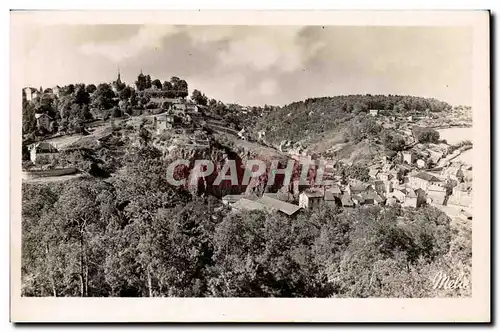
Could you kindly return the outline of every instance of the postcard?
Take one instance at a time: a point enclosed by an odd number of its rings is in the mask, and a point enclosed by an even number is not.
[[[490,122],[489,11],[11,11],[11,322],[490,322]]]

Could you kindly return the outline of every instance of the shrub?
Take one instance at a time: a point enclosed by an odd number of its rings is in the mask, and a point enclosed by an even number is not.
[[[438,143],[440,137],[439,132],[431,128],[414,127],[413,130],[413,134],[419,143]]]

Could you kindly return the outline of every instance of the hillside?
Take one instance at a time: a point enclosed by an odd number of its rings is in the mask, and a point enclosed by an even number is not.
[[[266,113],[255,126],[255,132],[265,131],[265,142],[272,146],[278,147],[284,143],[293,147],[300,147],[312,154],[320,154],[341,152],[342,158],[354,159],[372,158],[374,150],[381,150],[375,146],[386,131],[395,133],[391,118],[421,117],[426,119],[452,109],[449,104],[435,99],[407,96],[357,95],[315,98],[293,103]],[[380,116],[375,121],[369,114],[369,110],[377,110]],[[357,156],[351,158],[347,151],[356,152]],[[362,150],[367,151],[364,157]]]

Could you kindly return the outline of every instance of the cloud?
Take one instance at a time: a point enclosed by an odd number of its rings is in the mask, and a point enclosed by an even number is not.
[[[278,93],[279,89],[278,83],[274,80],[270,79],[264,79],[259,85],[257,90],[256,91],[258,95],[270,96],[274,95]]]
[[[300,69],[306,61],[314,55],[325,44],[319,41],[312,46],[302,42],[301,35],[301,31],[305,28],[298,26],[256,26],[252,27],[244,26],[235,26],[231,27],[190,27],[185,30],[195,45],[226,41],[225,48],[219,52],[218,56],[222,67],[246,67],[261,71],[267,70],[273,67],[277,67],[282,71],[292,71]]]
[[[163,38],[176,33],[180,30],[175,26],[163,25],[146,25],[141,27],[137,33],[128,39],[112,43],[88,43],[81,46],[80,51],[85,54],[90,56],[95,55],[103,56],[114,62],[119,62],[128,58],[130,58],[145,52],[161,48]]]
[[[362,93],[381,94],[407,94],[433,97],[455,103],[470,103],[472,78],[472,30],[466,27],[401,27],[241,26],[93,25],[76,25],[71,28],[60,26],[36,26],[31,30],[17,36],[23,43],[23,80],[27,85],[40,86],[60,85],[79,82],[91,83],[108,82],[116,78],[116,65],[120,66],[122,78],[131,85],[141,70],[156,78],[167,81],[172,75],[187,79],[191,92],[195,87],[210,97],[226,102],[235,102],[249,105],[284,104],[312,97]]]

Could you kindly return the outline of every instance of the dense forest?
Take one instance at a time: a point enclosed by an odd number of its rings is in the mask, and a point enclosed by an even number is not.
[[[212,196],[198,196],[168,184],[164,170],[166,161],[149,148],[140,148],[123,161],[123,168],[112,177],[104,179],[89,178],[46,184],[22,183],[22,292],[23,296],[106,296],[247,297],[411,297],[470,295],[470,289],[434,290],[431,282],[438,271],[453,275],[470,274],[471,258],[471,225],[453,225],[445,214],[431,207],[417,209],[396,207],[372,207],[345,209],[325,207],[290,218],[280,214],[269,214],[258,211],[243,213],[229,212]]]
[[[257,125],[257,130],[264,130],[266,134],[266,140],[272,144],[278,144],[283,140],[298,141],[308,137],[314,137],[331,130],[350,128],[357,126],[354,122],[361,115],[365,115],[371,109],[375,109],[392,116],[425,114],[450,110],[452,106],[436,99],[410,96],[388,95],[349,95],[343,96],[316,98],[311,98],[304,101],[295,102],[280,108],[273,108],[273,112],[266,112],[265,115]]]

